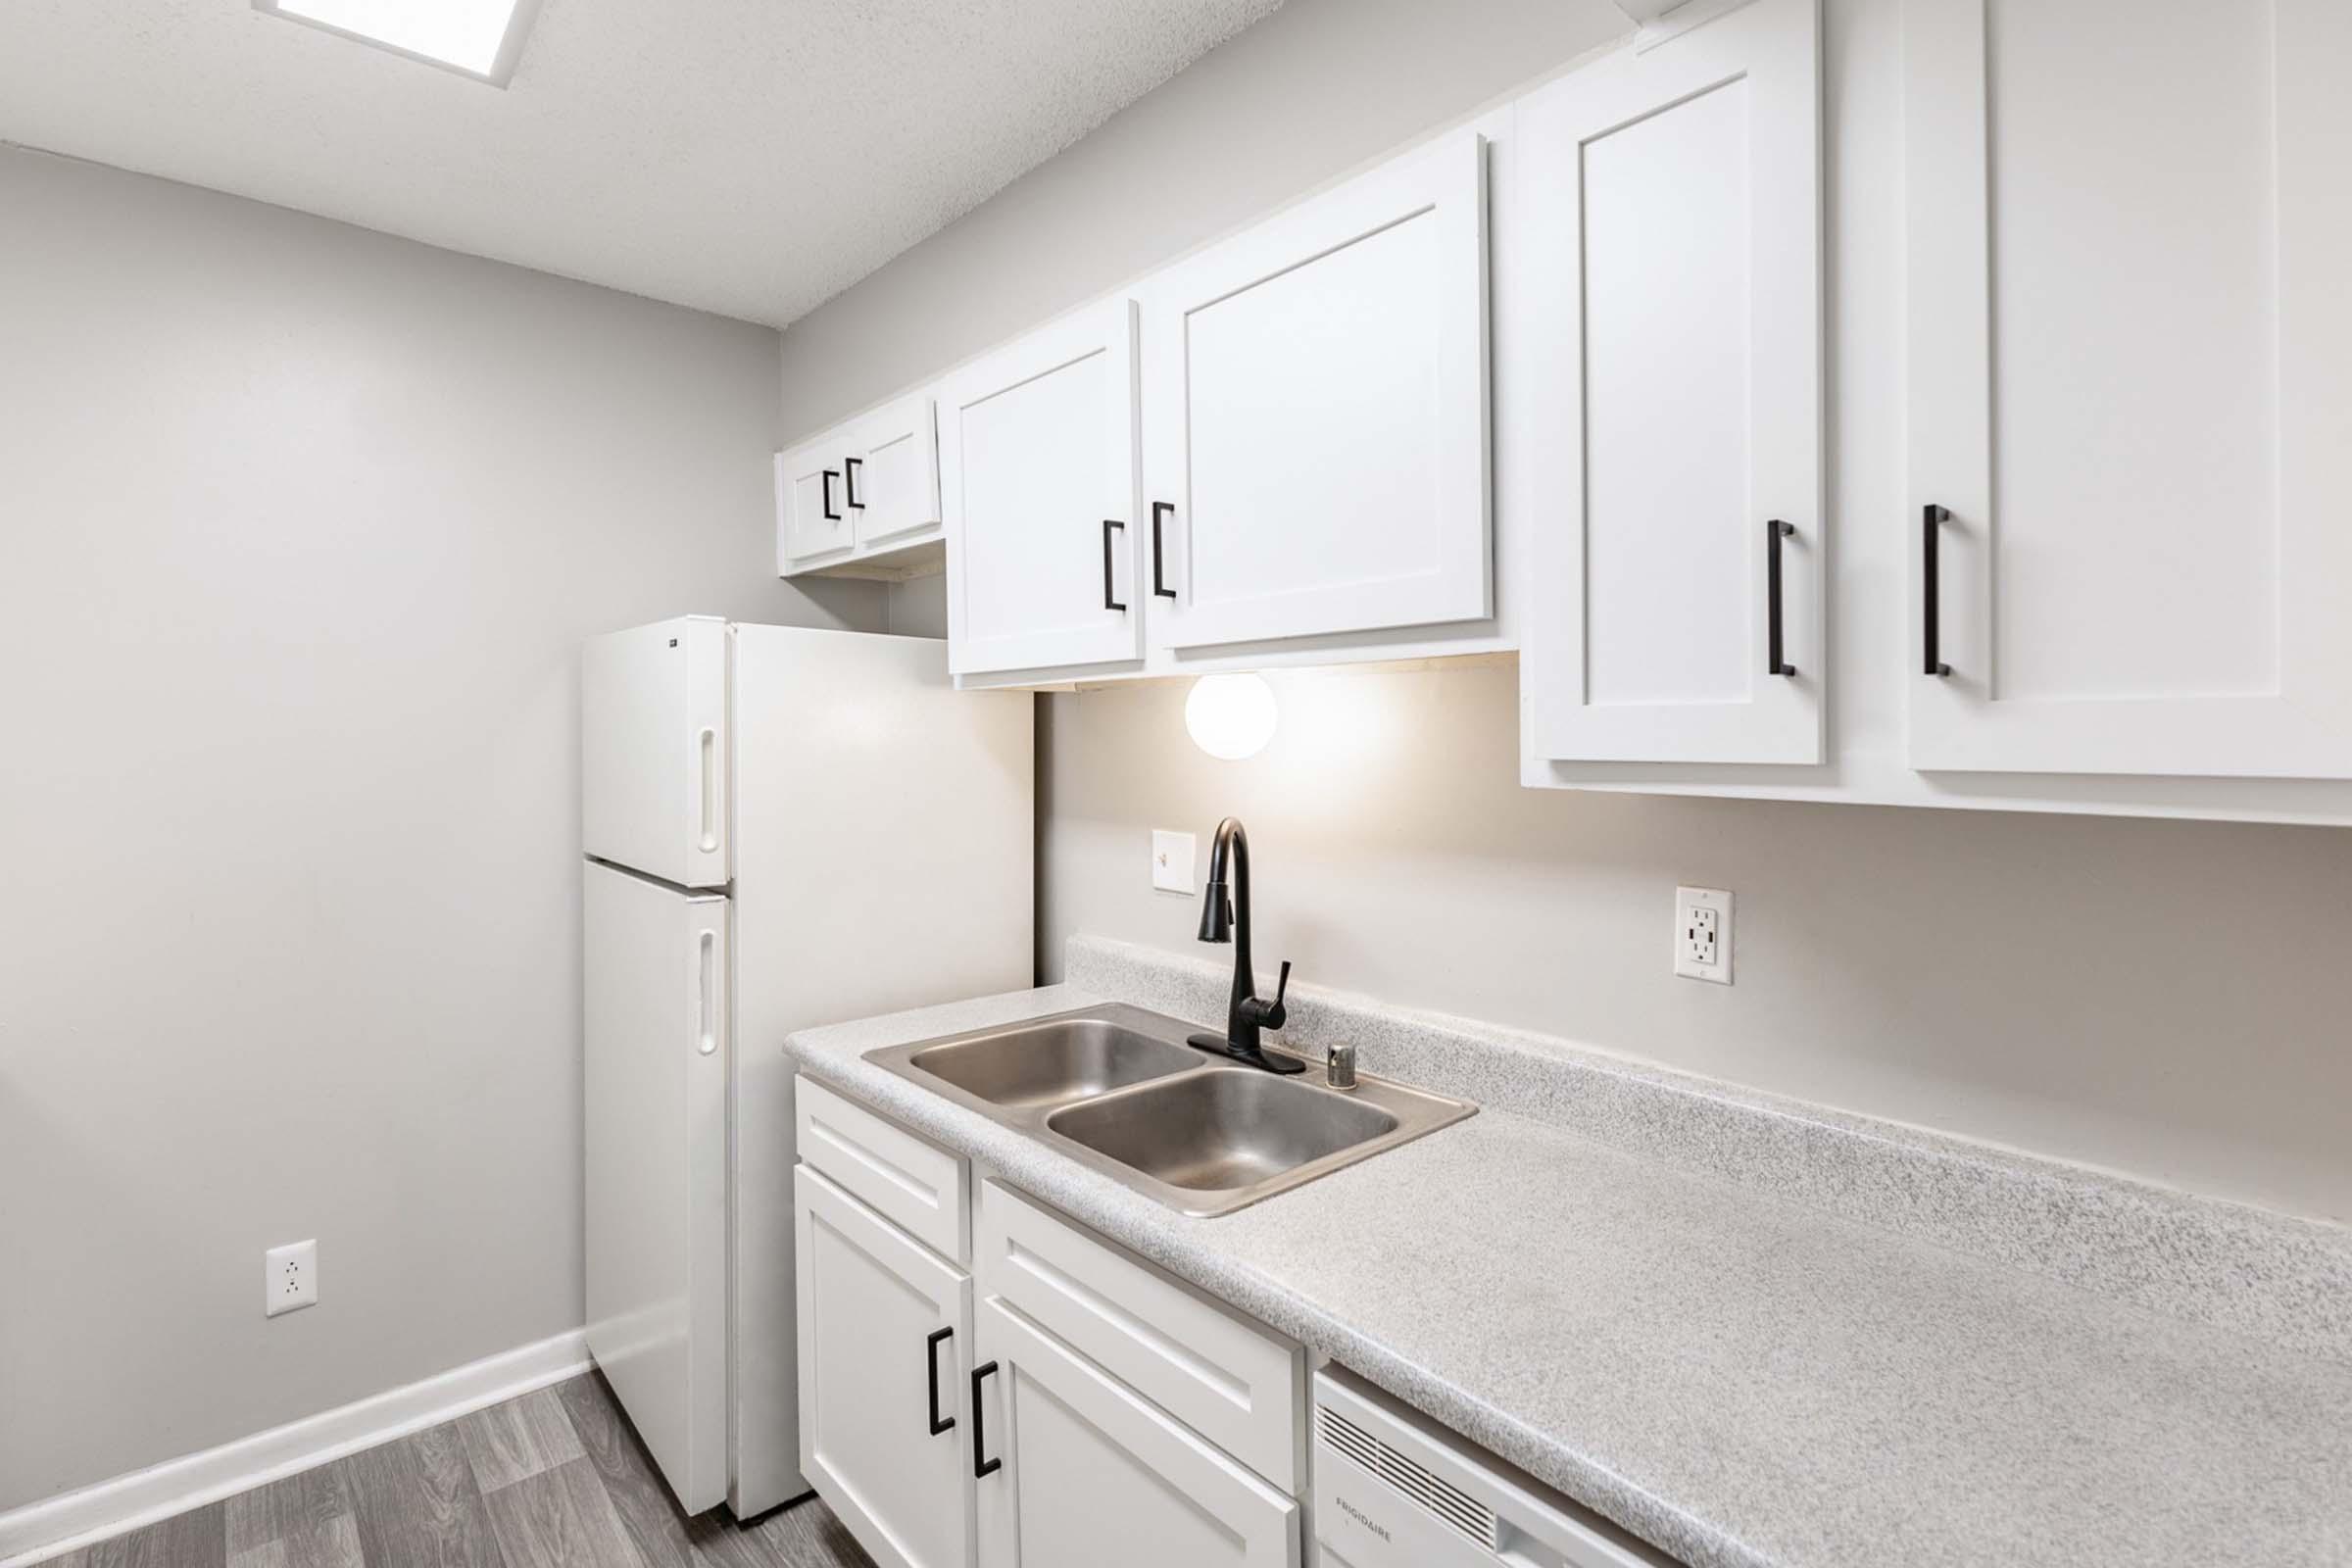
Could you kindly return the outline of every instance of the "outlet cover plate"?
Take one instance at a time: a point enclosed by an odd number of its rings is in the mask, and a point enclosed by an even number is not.
[[[1190,895],[1199,891],[1200,885],[1196,877],[1197,839],[1194,833],[1163,830],[1152,830],[1152,885],[1154,889]]]
[[[267,1250],[265,1256],[266,1285],[265,1315],[272,1316],[316,1304],[318,1298],[318,1244],[314,1239]]]
[[[1725,986],[1733,983],[1733,894],[1725,890],[1686,887],[1677,887],[1674,934],[1674,974]]]

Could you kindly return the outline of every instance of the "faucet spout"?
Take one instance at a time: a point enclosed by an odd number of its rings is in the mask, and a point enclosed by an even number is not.
[[[1236,952],[1227,1029],[1223,1037],[1205,1033],[1190,1037],[1190,1044],[1279,1074],[1302,1073],[1304,1061],[1266,1056],[1262,1044],[1262,1030],[1280,1030],[1288,1016],[1283,1003],[1291,964],[1283,962],[1276,995],[1270,1002],[1257,998],[1250,943],[1250,878],[1247,833],[1238,816],[1222,818],[1214,833],[1199,935],[1200,942],[1234,945]]]

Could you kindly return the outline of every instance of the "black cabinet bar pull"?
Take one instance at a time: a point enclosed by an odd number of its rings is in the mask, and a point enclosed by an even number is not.
[[[1002,1467],[1001,1458],[982,1458],[985,1442],[984,1420],[981,1395],[983,1380],[999,1370],[999,1361],[992,1360],[975,1368],[970,1375],[971,1408],[974,1419],[973,1438],[974,1479],[984,1479]]]
[[[1163,575],[1161,526],[1163,516],[1173,514],[1173,504],[1154,501],[1152,505],[1152,549],[1153,591],[1154,596],[1176,599],[1176,591],[1165,587]]]
[[[1792,677],[1798,673],[1796,666],[1784,660],[1784,607],[1782,542],[1794,533],[1793,525],[1782,519],[1771,519],[1768,523],[1768,674]]]
[[[863,459],[852,457],[844,460],[846,505],[853,510],[864,510],[864,505],[858,495],[858,472],[862,466]]]
[[[1952,667],[1939,659],[1940,636],[1939,537],[1941,525],[1951,517],[1947,508],[1930,503],[1923,509],[1923,574],[1924,674],[1936,677],[1949,677]]]
[[[952,1326],[933,1331],[927,1338],[926,1352],[929,1416],[928,1429],[931,1436],[941,1435],[953,1429],[956,1423],[953,1416],[942,1417],[940,1413],[940,1397],[937,1353],[939,1346],[952,1337],[954,1330]]]
[[[1127,609],[1126,605],[1115,600],[1113,586],[1113,559],[1112,530],[1124,531],[1125,524],[1122,520],[1105,518],[1102,525],[1103,606],[1106,610],[1124,612]]]
[[[825,520],[842,520],[842,514],[835,510],[834,483],[840,476],[838,470],[826,469],[821,472],[820,481],[822,515]]]

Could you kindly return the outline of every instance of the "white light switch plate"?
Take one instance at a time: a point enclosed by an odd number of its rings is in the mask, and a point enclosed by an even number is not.
[[[1152,833],[1152,876],[1153,889],[1188,894],[1198,891],[1199,885],[1195,876],[1197,843],[1196,834],[1155,829]]]
[[[266,1278],[265,1315],[273,1316],[314,1304],[318,1300],[318,1247],[315,1239],[267,1250],[265,1256]]]
[[[1726,890],[1681,887],[1676,890],[1674,941],[1674,973],[1679,976],[1724,985],[1733,984],[1733,894]]]

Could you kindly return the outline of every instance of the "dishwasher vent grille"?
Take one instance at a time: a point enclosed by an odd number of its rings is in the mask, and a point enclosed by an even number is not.
[[[1428,1513],[1491,1551],[1497,1549],[1496,1518],[1490,1508],[1329,1406],[1318,1405],[1320,1431],[1324,1445],[1378,1477]]]

